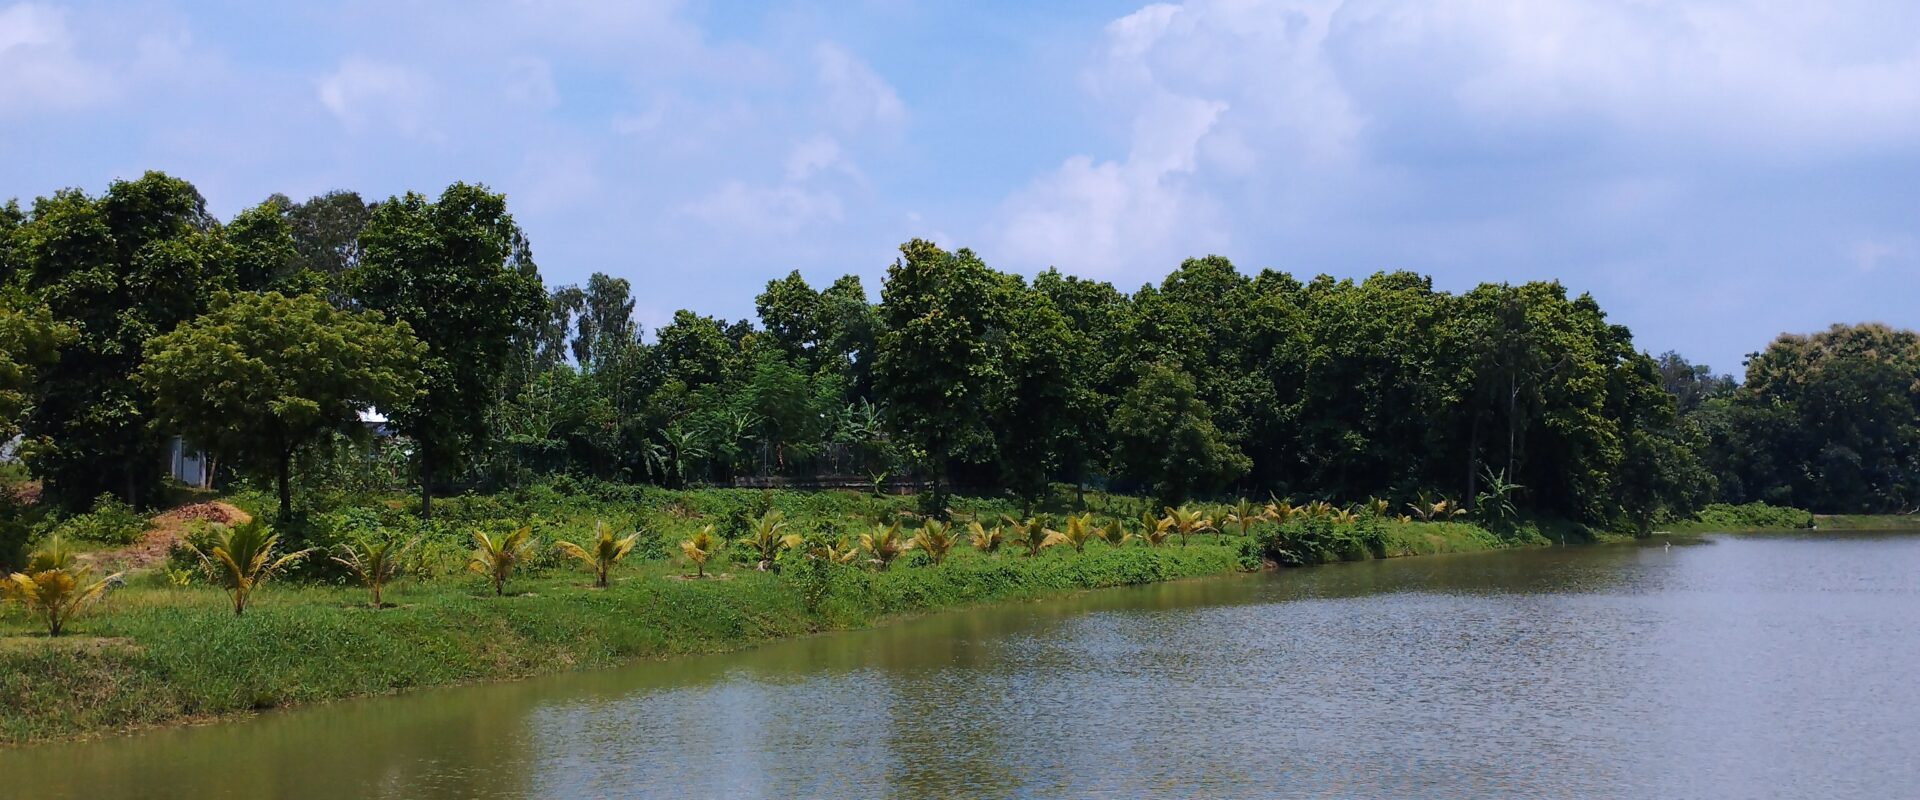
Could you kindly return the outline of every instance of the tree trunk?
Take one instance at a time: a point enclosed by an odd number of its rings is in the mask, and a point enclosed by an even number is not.
[[[433,473],[430,451],[427,445],[422,441],[420,455],[420,486],[422,509],[422,519],[429,521],[433,518],[431,508]]]
[[[279,457],[277,465],[277,481],[279,505],[279,522],[283,524],[292,517],[290,486],[291,452],[283,451]]]

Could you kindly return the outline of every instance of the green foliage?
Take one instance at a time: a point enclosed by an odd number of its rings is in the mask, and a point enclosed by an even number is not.
[[[1716,532],[1727,532],[1771,530],[1807,529],[1815,526],[1814,514],[1801,509],[1774,506],[1758,501],[1736,505],[1720,503],[1710,504],[1702,508],[1690,519],[1681,521],[1675,527],[1682,530],[1696,530]]]
[[[1193,379],[1183,371],[1163,363],[1152,365],[1120,402],[1110,424],[1115,443],[1114,468],[1119,473],[1134,476],[1150,485],[1156,497],[1169,506],[1196,496],[1213,493],[1248,470],[1251,461],[1223,439],[1213,424],[1211,413],[1197,393]]]
[[[1920,508],[1920,380],[1920,334],[1879,324],[1839,325],[1810,336],[1785,334],[1748,360],[1746,382],[1737,391],[1705,400],[1691,418],[1709,442],[1705,449],[1710,469],[1720,478],[1719,497],[1732,503],[1757,501],[1835,513],[1898,513]]]
[[[85,541],[111,545],[127,545],[139,540],[147,528],[148,520],[123,501],[111,494],[102,494],[96,498],[90,510],[61,520],[54,528],[54,535]]]
[[[417,447],[425,513],[431,514],[430,497],[437,469],[457,469],[487,435],[487,409],[517,343],[527,340],[545,308],[546,296],[524,235],[507,211],[504,196],[475,185],[455,183],[433,201],[412,192],[377,205],[360,234],[359,263],[343,275],[344,284],[361,305],[405,324],[424,345],[422,395],[392,418]]]
[[[184,181],[151,171],[135,181],[115,181],[98,199],[73,189],[35,200],[30,214],[12,234],[12,255],[27,291],[46,306],[53,322],[73,328],[76,337],[59,348],[59,359],[38,373],[36,399],[22,426],[28,463],[44,484],[44,498],[72,510],[109,490],[131,504],[144,504],[159,494],[165,432],[149,424],[152,417],[151,399],[131,378],[145,355],[145,342],[200,314],[213,294],[232,286],[232,250],[198,192]]]
[[[419,365],[424,350],[405,322],[385,323],[377,313],[341,312],[312,295],[287,296],[272,292],[221,297],[211,312],[149,342],[149,355],[139,374],[140,383],[152,392],[159,423],[218,454],[234,468],[277,482],[282,520],[290,516],[293,459],[301,450],[327,441],[330,435],[356,435],[364,431],[358,413],[375,406],[396,414],[411,405],[422,379]]]
[[[19,434],[21,419],[31,407],[35,384],[41,371],[56,362],[60,349],[76,339],[76,331],[69,325],[55,321],[47,307],[10,284],[0,285],[0,442]]]

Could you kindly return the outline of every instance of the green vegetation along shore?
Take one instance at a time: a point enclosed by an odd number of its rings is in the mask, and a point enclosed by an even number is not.
[[[134,572],[55,639],[15,609],[0,616],[0,742],[18,745],[422,687],[612,666],[637,660],[742,647],[770,639],[875,624],[896,616],[991,602],[1030,600],[1080,590],[1234,573],[1280,559],[1299,563],[1493,549],[1549,541],[1541,532],[1520,525],[1503,537],[1468,522],[1412,520],[1315,504],[1275,521],[1266,506],[1191,508],[1197,529],[1184,546],[1170,516],[1143,522],[1147,500],[1091,494],[1084,515],[1038,514],[1042,549],[1030,557],[1009,501],[955,498],[956,533],[973,520],[1002,535],[996,553],[981,549],[963,532],[940,565],[921,547],[908,549],[882,570],[858,540],[883,520],[904,520],[902,539],[920,532],[913,497],[840,492],[684,491],[606,487],[618,495],[558,492],[543,486],[532,492],[445,499],[434,522],[422,522],[400,501],[320,515],[303,523],[298,542],[321,549],[257,588],[244,615],[235,615],[226,595],[178,547],[167,562]],[[322,554],[367,533],[412,542],[377,611],[351,573]],[[487,578],[463,572],[472,531],[504,531],[526,528],[536,543],[496,597]],[[633,552],[613,569],[608,589],[552,546],[559,540],[586,542],[597,520],[620,532],[639,531]],[[740,539],[771,511],[791,541],[763,572],[754,548]],[[698,579],[681,543],[709,528],[724,542]],[[230,498],[250,510],[273,506],[273,498],[251,494]],[[806,543],[822,543],[838,557],[812,558]],[[110,551],[94,554],[110,569]]]

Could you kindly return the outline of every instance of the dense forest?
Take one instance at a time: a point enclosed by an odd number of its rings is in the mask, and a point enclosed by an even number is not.
[[[993,269],[972,251],[907,241],[874,296],[851,274],[817,289],[795,272],[770,280],[754,301],[758,320],[727,320],[684,309],[647,337],[633,319],[635,285],[597,272],[582,286],[548,287],[503,195],[469,184],[370,203],[347,191],[296,202],[278,195],[222,223],[187,181],[151,172],[92,195],[78,189],[0,208],[0,421],[48,503],[75,510],[108,493],[140,505],[160,495],[165,444],[175,434],[208,451],[227,474],[276,488],[287,512],[306,489],[389,479],[432,495],[509,487],[558,476],[673,486],[833,479],[921,486],[933,510],[954,490],[1034,499],[1058,484],[1152,495],[1169,503],[1222,496],[1410,499],[1426,493],[1471,502],[1494,483],[1530,512],[1639,532],[1712,501],[1763,501],[1830,512],[1905,511],[1920,503],[1920,336],[1874,323],[1781,337],[1750,357],[1743,382],[1670,354],[1650,357],[1590,299],[1553,282],[1485,284],[1455,295],[1412,272],[1382,272],[1360,281],[1263,271],[1249,276],[1221,257],[1189,258],[1159,281],[1129,290],[1048,270],[1030,278]],[[399,438],[372,444],[358,413],[376,405]]]

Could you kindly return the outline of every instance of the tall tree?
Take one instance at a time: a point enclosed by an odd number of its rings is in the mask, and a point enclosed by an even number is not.
[[[337,433],[354,437],[363,431],[358,413],[379,406],[390,413],[403,410],[414,400],[421,377],[418,365],[424,348],[404,322],[386,323],[377,312],[342,312],[314,295],[287,296],[272,292],[235,294],[216,301],[214,310],[153,340],[138,380],[155,395],[156,420],[241,469],[276,482],[281,519],[291,517],[291,469],[300,450]]]
[[[361,234],[359,264],[345,274],[346,284],[357,302],[407,324],[425,345],[423,395],[394,419],[400,429],[415,441],[424,515],[430,517],[435,477],[458,468],[486,433],[484,410],[497,398],[498,382],[517,349],[532,339],[544,312],[546,295],[524,236],[508,212],[504,196],[477,185],[455,183],[433,201],[414,193],[384,201],[375,209]]]
[[[15,234],[15,257],[26,277],[26,288],[45,302],[54,320],[72,327],[77,334],[42,375],[39,398],[23,426],[30,468],[43,479],[45,497],[65,507],[80,507],[102,492],[112,492],[137,505],[152,500],[161,483],[164,433],[152,425],[151,398],[130,379],[143,358],[146,341],[201,313],[212,293],[232,286],[231,251],[199,193],[187,182],[153,171],[136,180],[114,182],[103,196],[94,199],[75,189],[37,199],[31,216]]]
[[[936,511],[944,508],[952,466],[958,461],[983,462],[992,459],[994,440],[989,424],[995,395],[1004,379],[988,342],[989,310],[995,299],[995,275],[967,248],[949,254],[930,242],[914,239],[901,247],[901,257],[889,268],[880,306],[881,331],[876,344],[875,383],[893,423],[916,454],[932,485],[928,503]]]

